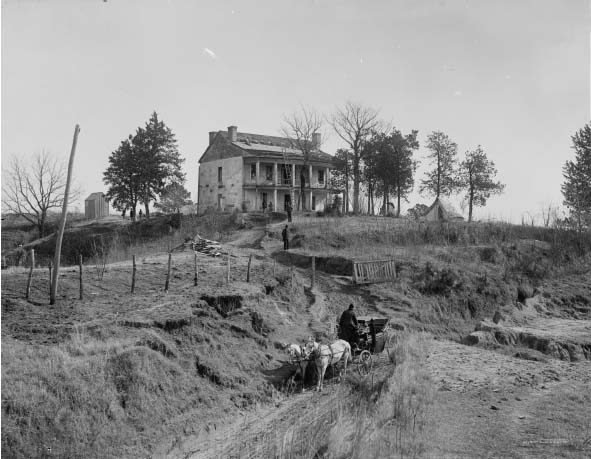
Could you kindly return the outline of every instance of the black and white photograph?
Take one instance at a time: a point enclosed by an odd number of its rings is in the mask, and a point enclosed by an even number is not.
[[[11,459],[336,459],[452,458],[574,459],[591,457],[591,0],[0,0],[1,143],[1,457]]]

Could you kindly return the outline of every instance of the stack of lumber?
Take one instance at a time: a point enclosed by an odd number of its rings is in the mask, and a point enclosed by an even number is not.
[[[174,248],[172,251],[176,252],[188,250],[192,250],[198,252],[214,257],[218,257],[225,254],[222,250],[221,244],[219,242],[206,239],[202,238],[197,234],[193,239],[186,239],[184,243]]]
[[[221,249],[221,245],[219,242],[206,239],[202,238],[197,235],[193,241],[191,242],[193,250],[202,253],[206,254],[213,257],[217,257],[222,255]]]

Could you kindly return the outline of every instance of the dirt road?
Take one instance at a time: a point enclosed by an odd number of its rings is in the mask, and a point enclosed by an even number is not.
[[[526,361],[488,350],[467,346],[446,340],[430,340],[425,364],[437,389],[437,394],[430,410],[428,426],[426,457],[440,458],[477,457],[530,458],[553,457],[577,458],[591,455],[591,361],[572,363],[551,359],[546,362]],[[153,457],[172,459],[202,459],[214,457],[237,458],[252,458],[265,457],[271,447],[275,453],[292,447],[295,433],[322,420],[330,425],[339,393],[337,384],[332,384],[321,394],[312,390],[278,401],[276,406],[263,408],[244,414],[237,419],[179,443]],[[384,357],[376,370],[383,373],[393,369]],[[311,440],[315,432],[309,432]]]

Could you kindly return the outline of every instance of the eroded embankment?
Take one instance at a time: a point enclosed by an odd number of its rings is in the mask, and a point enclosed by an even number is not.
[[[242,283],[211,285],[189,295],[171,293],[155,298],[151,296],[133,296],[138,309],[106,314],[91,321],[72,325],[73,335],[60,338],[59,343],[49,346],[30,345],[22,333],[15,340],[3,322],[2,369],[3,388],[2,395],[2,453],[8,457],[25,458],[45,457],[50,451],[52,457],[147,457],[162,439],[198,435],[213,428],[230,415],[271,401],[277,392],[262,370],[275,368],[283,355],[279,338],[290,340],[290,334],[286,332],[305,311],[305,303],[299,311],[297,302],[288,308],[283,304],[290,298],[305,301],[304,288],[291,276],[279,273],[267,285]],[[25,307],[25,301],[3,298],[3,317]],[[295,330],[299,336],[305,336],[305,331]],[[97,306],[76,304],[76,308]]]
[[[315,256],[315,268],[328,274],[346,276],[352,276],[353,270],[353,261],[348,258],[336,256]],[[304,269],[311,269],[312,263],[312,255],[289,251],[277,251],[273,253],[273,258],[279,262],[289,266],[293,266]]]
[[[588,317],[591,310],[588,298],[575,290],[568,296],[563,295],[557,299],[548,292],[538,292],[534,297],[525,299],[523,304],[518,302],[513,306],[507,306],[500,308],[491,319],[484,320],[476,325],[475,331],[464,337],[463,343],[469,345],[477,345],[485,347],[515,349],[514,356],[532,360],[543,359],[543,355],[562,360],[574,362],[584,360],[591,360],[591,321]],[[563,305],[559,308],[556,307],[556,301]],[[536,352],[525,352],[521,349],[531,350]],[[565,303],[570,306],[564,308]]]

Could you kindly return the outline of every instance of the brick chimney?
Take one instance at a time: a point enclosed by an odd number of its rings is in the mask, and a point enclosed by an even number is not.
[[[312,134],[312,147],[318,149],[319,149],[321,144],[321,133],[318,133],[316,132]]]
[[[237,127],[235,126],[229,126],[228,129],[228,135],[229,141],[234,142],[238,141],[237,140]]]
[[[211,145],[212,144],[217,133],[217,131],[210,131],[209,134],[209,145]]]

